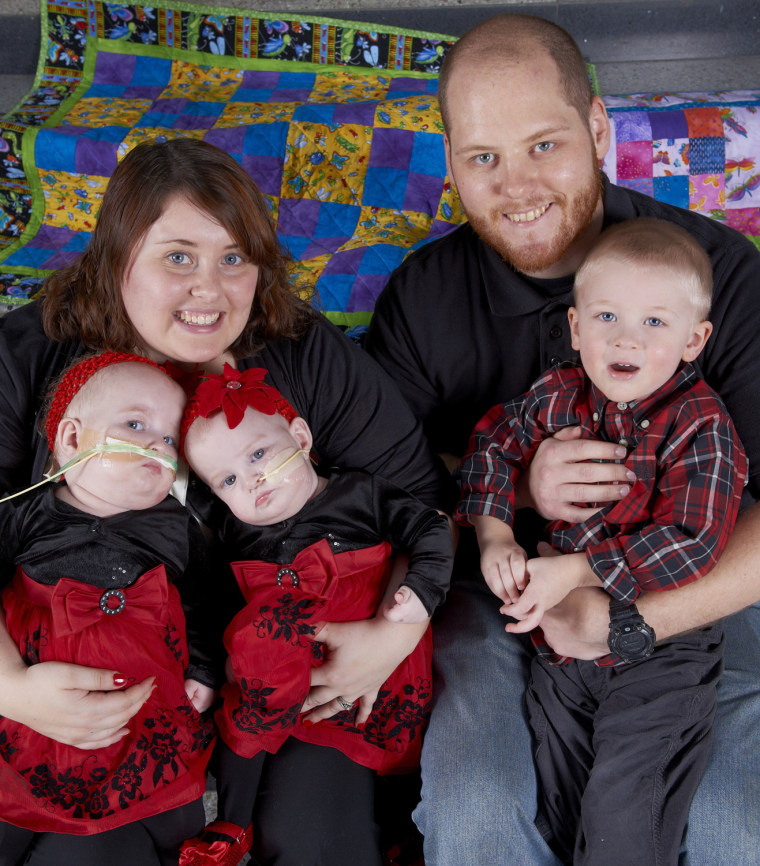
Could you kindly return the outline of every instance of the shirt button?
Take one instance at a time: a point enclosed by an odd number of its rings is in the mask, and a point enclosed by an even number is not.
[[[549,334],[552,339],[559,339],[562,335],[562,328],[558,326],[554,326],[550,329]]]
[[[618,402],[617,405],[618,410],[623,411],[625,411],[628,407],[628,403],[624,402]]]
[[[550,365],[552,366],[556,366],[560,364],[562,360],[559,356],[552,356],[550,360]]]
[[[650,421],[646,419],[645,419],[640,422],[640,427],[644,429],[648,428],[649,424],[650,426]]]
[[[622,436],[619,440],[619,445],[623,446],[627,446],[628,442],[627,438],[623,437]]]
[[[598,422],[599,418],[599,414],[598,412],[594,412],[592,416],[592,418],[594,422]]]

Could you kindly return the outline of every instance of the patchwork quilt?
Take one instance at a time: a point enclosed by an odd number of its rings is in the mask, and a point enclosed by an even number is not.
[[[465,218],[446,173],[436,89],[438,69],[455,37],[318,18],[280,20],[260,13],[155,0],[151,5],[110,3],[99,0],[42,0],[42,49],[33,91],[0,122],[0,304],[21,304],[39,295],[45,274],[76,257],[86,247],[106,183],[120,157],[139,141],[179,136],[203,138],[234,154],[268,197],[281,241],[296,259],[293,287],[343,327],[365,326],[390,273],[410,251],[453,229]],[[728,223],[760,243],[760,89],[742,92],[604,96],[613,124],[613,143],[603,167],[612,181]]]

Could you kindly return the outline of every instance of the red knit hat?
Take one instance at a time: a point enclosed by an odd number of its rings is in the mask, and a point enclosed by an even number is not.
[[[72,365],[64,372],[57,385],[45,419],[45,430],[51,452],[53,450],[58,427],[73,398],[88,381],[98,372],[106,367],[121,363],[144,363],[168,374],[164,367],[149,359],[135,354],[106,351],[86,358]]]
[[[264,379],[268,371],[263,368],[256,368],[240,371],[225,363],[223,373],[206,375],[188,402],[183,416],[180,433],[180,452],[184,457],[184,444],[189,428],[198,417],[209,418],[220,410],[224,413],[229,429],[237,427],[244,417],[246,408],[250,407],[267,415],[280,414],[289,424],[298,414],[294,408],[280,393],[277,389],[265,383]]]

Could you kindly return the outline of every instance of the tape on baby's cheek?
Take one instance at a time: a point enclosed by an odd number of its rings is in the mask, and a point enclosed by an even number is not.
[[[286,482],[301,470],[308,468],[308,463],[300,456],[309,452],[304,449],[286,449],[272,456],[263,467],[263,473],[258,479],[259,483],[269,480],[275,480],[279,483]]]
[[[170,457],[152,449],[146,449],[134,443],[109,437],[104,437],[100,432],[84,429],[80,438],[80,452],[60,469],[54,469],[54,462],[51,455],[45,469],[43,480],[11,495],[0,498],[0,503],[8,501],[36,489],[49,482],[63,478],[65,474],[75,467],[94,459],[101,461],[101,466],[108,465],[105,461],[116,462],[116,460],[131,462],[143,460],[147,457],[161,463],[176,476],[170,492],[184,505],[187,491],[187,468],[185,464],[180,467],[179,478],[177,471],[177,461]]]
[[[146,458],[153,459],[171,471],[176,474],[177,470],[177,461],[168,455],[153,449],[146,449],[137,443],[112,437],[104,437],[102,433],[84,428],[80,440],[80,446],[84,451],[92,449],[97,453],[97,457],[105,467],[110,463],[140,463]]]

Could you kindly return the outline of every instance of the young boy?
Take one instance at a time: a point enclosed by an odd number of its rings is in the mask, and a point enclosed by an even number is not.
[[[507,632],[533,632],[539,655],[533,662],[527,704],[537,743],[536,759],[543,794],[538,824],[566,863],[641,863],[626,842],[631,826],[650,827],[669,842],[675,864],[689,805],[707,758],[722,648],[721,630],[712,627],[654,647],[655,635],[637,614],[634,603],[640,592],[673,589],[705,574],[714,566],[735,523],[746,473],[746,457],[722,403],[690,366],[708,341],[712,271],[706,254],[684,229],[662,221],[639,218],[604,231],[575,276],[575,306],[568,311],[573,344],[583,366],[564,365],[547,372],[521,400],[493,408],[476,427],[462,470],[462,492],[457,519],[475,526],[481,555],[481,570],[491,590],[503,601],[501,611],[518,621],[506,624]],[[631,489],[623,498],[579,524],[552,522],[546,532],[558,555],[529,559],[513,534],[514,485],[542,441],[567,426],[580,426],[581,436],[619,442],[620,458],[630,470]],[[609,593],[612,622],[609,655],[595,663],[554,656],[537,629],[544,612],[578,587],[601,587]],[[596,828],[602,813],[603,832],[586,833],[584,816],[594,811]],[[678,774],[664,771],[670,761],[678,761]]]
[[[50,660],[114,668],[116,685],[156,679],[152,695],[129,723],[129,734],[108,748],[82,749],[57,743],[10,719],[0,719],[0,865],[18,866],[30,850],[44,862],[95,863],[113,830],[112,844],[141,852],[145,863],[176,862],[180,841],[203,825],[202,795],[212,739],[212,724],[200,718],[215,696],[213,663],[200,633],[206,609],[197,597],[189,564],[202,556],[203,540],[188,512],[168,495],[176,474],[179,427],[186,399],[182,390],[160,366],[139,356],[107,352],[80,360],[64,373],[54,392],[45,422],[48,441],[65,481],[20,498],[10,497],[0,505],[0,563],[13,575],[0,596],[9,632],[29,665]],[[104,841],[90,846],[76,837],[104,834]]]
[[[193,470],[230,509],[219,534],[246,604],[224,632],[232,678],[222,689],[223,706],[215,715],[221,739],[218,766],[219,817],[199,839],[187,840],[180,862],[183,866],[211,862],[211,854],[235,863],[251,844],[250,826],[266,753],[276,753],[289,737],[341,751],[356,763],[382,773],[406,771],[418,766],[422,734],[430,710],[431,650],[430,631],[384,683],[366,721],[361,721],[355,704],[338,697],[333,717],[314,723],[300,710],[309,690],[311,669],[324,659],[318,633],[319,623],[371,619],[380,608],[387,619],[408,623],[425,623],[446,595],[452,562],[451,532],[446,518],[396,486],[375,476],[349,471],[318,475],[308,456],[313,439],[308,425],[276,389],[264,383],[265,369],[234,370],[226,366],[223,375],[207,376],[188,405],[183,423],[182,447]],[[389,559],[393,548],[409,554],[408,570],[401,586],[388,592]]]

